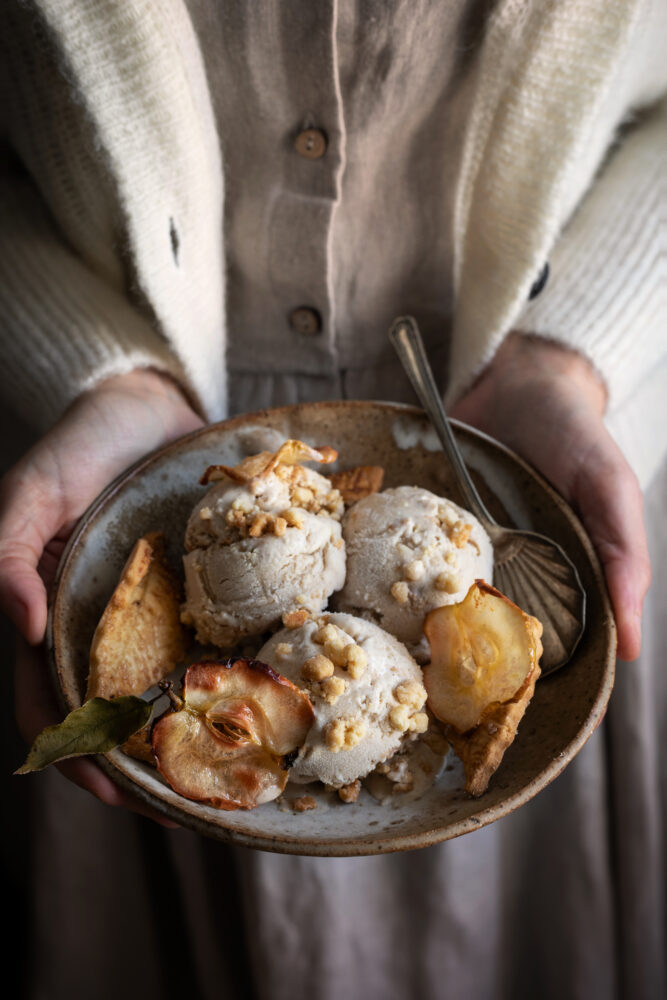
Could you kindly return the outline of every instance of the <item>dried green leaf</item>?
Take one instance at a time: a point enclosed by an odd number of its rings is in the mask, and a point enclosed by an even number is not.
[[[75,756],[104,753],[120,745],[149,721],[152,713],[152,705],[135,696],[123,696],[110,700],[98,697],[92,699],[79,708],[69,713],[63,721],[57,725],[45,728],[36,738],[25,762],[15,773],[21,774],[39,770],[50,764]]]

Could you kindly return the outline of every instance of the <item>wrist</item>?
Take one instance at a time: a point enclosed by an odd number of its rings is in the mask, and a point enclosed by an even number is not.
[[[600,417],[604,414],[607,402],[607,390],[602,378],[589,360],[583,355],[553,340],[521,331],[512,331],[501,345],[488,370],[497,369],[514,381],[529,380],[535,383],[551,384],[559,382],[567,385],[570,391],[575,390]]]
[[[183,405],[193,409],[185,391],[175,378],[166,372],[151,368],[136,368],[128,372],[110,376],[97,383],[89,392],[126,391],[143,395],[148,394],[170,401],[177,405]]]
[[[115,401],[123,399],[135,403],[140,402],[161,420],[166,440],[198,428],[203,424],[202,418],[193,408],[182,386],[168,373],[149,368],[137,368],[127,373],[111,376],[99,383],[84,395],[103,400]]]

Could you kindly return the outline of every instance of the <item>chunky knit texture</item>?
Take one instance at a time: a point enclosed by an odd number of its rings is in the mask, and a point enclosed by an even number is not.
[[[2,11],[8,139],[26,174],[11,160],[2,176],[3,230],[0,247],[0,306],[5,322],[0,344],[4,387],[13,404],[36,424],[46,427],[83,390],[105,376],[141,365],[168,371],[180,380],[200,411],[211,420],[225,416],[223,178],[220,148],[199,48],[182,0],[137,0],[123,5],[109,0],[36,0],[31,8],[6,3]],[[611,408],[621,404],[664,359],[667,138],[667,62],[664,58],[665,11],[658,0],[499,0],[488,22],[476,72],[475,94],[457,187],[454,237],[456,301],[449,400],[461,395],[491,357],[510,328],[517,327],[548,336],[588,355],[608,384]],[[548,257],[553,277],[541,297],[525,308],[529,288]],[[620,129],[642,106],[652,109],[632,122],[599,177],[595,177]]]

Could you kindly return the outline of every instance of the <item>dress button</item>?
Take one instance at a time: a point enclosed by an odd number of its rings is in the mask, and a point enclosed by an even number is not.
[[[325,133],[318,129],[310,128],[299,133],[296,138],[295,143],[295,149],[298,154],[309,159],[316,159],[320,158],[325,154],[327,146],[327,139]]]
[[[322,327],[320,314],[317,310],[307,307],[299,307],[291,312],[289,319],[290,325],[295,332],[305,335],[311,335],[319,333]]]

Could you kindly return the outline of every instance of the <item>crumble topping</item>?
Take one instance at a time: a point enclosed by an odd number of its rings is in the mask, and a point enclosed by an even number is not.
[[[305,624],[309,617],[309,613],[306,608],[302,608],[283,613],[282,620],[284,626],[290,629],[296,629]]]
[[[332,676],[334,672],[334,664],[329,658],[322,654],[317,654],[304,662],[301,668],[301,673],[305,680],[320,681]]]
[[[420,682],[413,680],[411,681],[405,681],[398,684],[393,693],[396,700],[400,703],[416,711],[422,708],[427,698],[426,690]]]
[[[341,717],[330,722],[324,732],[326,745],[331,752],[338,752],[351,749],[362,740],[366,732],[366,722],[358,715],[357,717]]]
[[[295,799],[293,803],[293,808],[295,812],[303,812],[312,810],[317,808],[317,802],[313,796],[305,795]]]
[[[326,678],[314,687],[314,693],[322,697],[324,701],[331,705],[335,704],[340,696],[344,693],[348,686],[348,682],[340,677],[332,676]]]
[[[454,544],[458,548],[463,548],[469,540],[472,530],[472,525],[459,519],[451,528],[450,537]]]
[[[438,575],[434,581],[434,585],[436,589],[449,593],[456,593],[460,588],[461,584],[459,575],[443,571]]]
[[[399,704],[394,706],[389,710],[387,718],[391,727],[396,730],[404,732],[408,729],[410,718],[410,710],[408,706],[403,704]]]
[[[361,781],[357,778],[355,781],[338,789],[338,796],[344,803],[349,804],[357,801],[361,790]]]
[[[391,594],[398,603],[403,604],[407,603],[409,596],[409,588],[407,582],[403,581],[396,581],[391,588]]]

